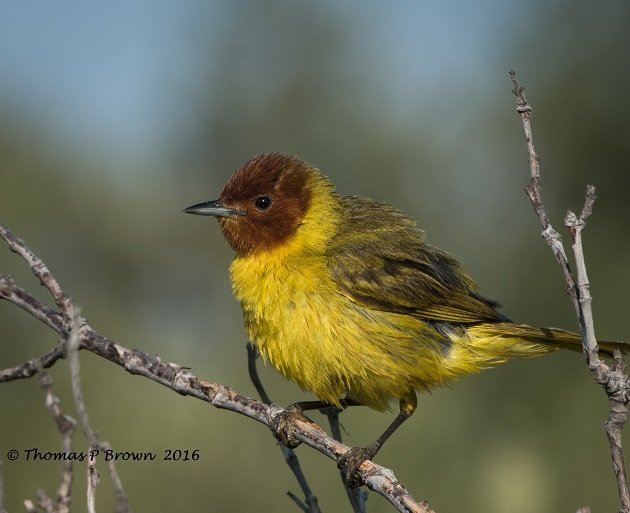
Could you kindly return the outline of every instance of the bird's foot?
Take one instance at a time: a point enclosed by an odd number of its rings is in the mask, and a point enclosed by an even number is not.
[[[337,462],[337,467],[341,470],[343,478],[350,488],[356,488],[364,484],[364,480],[361,475],[359,469],[363,462],[373,458],[378,451],[377,447],[371,445],[367,447],[352,447],[347,452],[340,456]]]
[[[275,416],[275,417],[272,421],[270,428],[275,438],[287,447],[294,448],[298,446],[302,443],[295,435],[295,423],[298,419],[309,421],[303,414],[303,408],[298,404],[291,404],[283,411]]]

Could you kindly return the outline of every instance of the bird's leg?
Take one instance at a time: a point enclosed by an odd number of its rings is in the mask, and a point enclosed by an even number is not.
[[[363,462],[374,457],[393,433],[412,415],[416,408],[417,402],[415,392],[410,392],[410,394],[400,400],[400,411],[394,420],[378,438],[371,444],[365,447],[352,447],[345,453],[339,457],[337,464],[338,468],[342,471],[344,478],[349,487],[354,488],[363,485],[363,480],[359,472],[359,468]]]
[[[258,374],[256,365],[256,361],[259,356],[259,352],[256,346],[252,342],[248,342],[246,347],[248,358],[248,372],[252,383],[256,389],[262,401],[266,404],[271,404],[271,400],[266,391]]]
[[[295,448],[302,442],[295,436],[294,431],[295,422],[299,419],[311,422],[307,417],[303,415],[303,411],[326,408],[332,406],[328,403],[318,400],[316,401],[307,401],[297,402],[290,405],[273,419],[270,427],[276,439],[289,448]],[[349,398],[344,398],[340,400],[342,409],[343,408],[360,404]]]

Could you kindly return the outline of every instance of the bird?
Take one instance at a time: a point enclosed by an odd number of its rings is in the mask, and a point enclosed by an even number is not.
[[[370,445],[352,448],[338,459],[338,465],[351,487],[362,484],[359,468],[366,459],[373,459],[386,441],[417,409],[417,394],[454,382],[457,378],[486,369],[514,357],[532,357],[565,348],[581,352],[581,335],[560,329],[517,324],[498,311],[498,304],[480,295],[476,284],[452,254],[428,243],[417,223],[393,206],[358,196],[339,195],[331,181],[314,166],[293,155],[275,152],[258,155],[237,169],[226,183],[217,200],[200,202],[185,209],[185,213],[215,217],[227,242],[236,253],[229,270],[234,295],[242,307],[245,330],[261,356],[282,375],[306,391],[312,392],[319,400],[293,403],[275,426],[275,435],[289,447],[299,443],[291,434],[292,421],[304,411],[327,405],[342,408],[358,404],[380,411],[388,410],[392,402],[398,401],[399,412],[385,431]],[[623,342],[602,342],[599,350],[610,354],[617,349],[627,352]]]

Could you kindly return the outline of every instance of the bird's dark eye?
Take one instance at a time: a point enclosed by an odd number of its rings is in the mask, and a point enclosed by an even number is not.
[[[255,203],[256,208],[260,210],[264,210],[268,209],[271,205],[271,198],[270,198],[266,196],[261,196],[256,198]]]

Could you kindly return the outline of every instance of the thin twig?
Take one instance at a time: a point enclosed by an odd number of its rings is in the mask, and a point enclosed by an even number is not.
[[[39,506],[43,509],[45,513],[55,513],[54,503],[48,495],[45,490],[41,489],[37,489],[37,502]]]
[[[15,282],[11,276],[0,276],[0,298],[5,299],[9,301],[35,317],[40,321],[52,329],[66,336],[66,332],[63,317],[59,315],[57,311],[40,302],[37,298],[27,293],[23,294],[23,290],[14,286]],[[31,374],[23,377],[29,377],[34,374]],[[0,232],[2,229],[2,225],[0,225]]]
[[[624,372],[625,368],[620,353],[616,352],[612,368],[599,358],[591,306],[592,300],[590,294],[581,236],[587,218],[591,215],[595,198],[595,186],[588,185],[584,205],[579,217],[569,210],[564,223],[571,235],[573,251],[576,264],[577,281],[573,277],[560,236],[551,225],[543,204],[539,160],[534,148],[531,121],[532,109],[524,94],[524,90],[518,83],[515,73],[511,70],[510,75],[513,85],[513,93],[516,97],[517,111],[521,118],[527,143],[530,167],[530,182],[525,189],[539,218],[543,227],[543,237],[552,250],[564,274],[567,290],[576,311],[582,333],[584,354],[595,381],[602,385],[609,399],[611,407],[606,427],[622,511],[630,513],[630,495],[626,476],[621,439],[621,433],[628,414],[627,406],[630,394],[630,380]]]
[[[571,233],[573,249],[576,263],[577,285],[581,316],[580,321],[583,337],[584,349],[588,365],[592,372],[595,380],[603,386],[608,396],[611,406],[609,417],[605,424],[606,432],[610,448],[613,467],[617,482],[620,500],[624,511],[630,511],[630,495],[624,461],[624,455],[621,439],[622,432],[628,416],[628,395],[630,388],[623,361],[620,353],[616,352],[612,368],[598,358],[598,347],[595,335],[592,307],[592,299],[590,295],[590,286],[587,274],[582,242],[582,231],[586,225],[585,220],[592,212],[593,204],[595,200],[595,186],[588,185],[585,199],[585,203],[579,219],[573,212],[569,211],[565,220],[565,224]]]
[[[75,420],[62,412],[59,399],[54,393],[52,387],[52,378],[46,371],[41,370],[39,374],[39,382],[42,389],[46,395],[45,402],[46,406],[52,414],[62,439],[62,452],[66,454],[70,454],[72,450],[72,438],[76,424]],[[56,506],[52,507],[55,513],[69,513],[70,509],[73,478],[73,463],[71,459],[67,459],[62,461],[62,481],[57,491],[57,495]]]
[[[610,448],[613,467],[617,482],[621,501],[624,513],[630,511],[630,497],[626,472],[624,454],[622,443],[622,432],[628,417],[628,396],[630,385],[621,353],[617,351],[614,356],[614,362],[606,384],[606,389],[610,399],[611,407],[609,416],[605,423],[605,428]]]
[[[82,391],[80,379],[80,366],[78,353],[80,344],[80,333],[82,326],[79,310],[72,301],[69,301],[69,310],[68,314],[70,323],[70,330],[66,341],[66,352],[70,370],[71,383],[74,401],[79,420],[84,436],[87,441],[90,453],[99,449],[99,442],[96,433],[91,429]],[[87,485],[87,509],[88,513],[96,513],[96,487],[100,477],[96,464],[96,458],[89,457],[87,461],[87,477],[86,481]]]
[[[39,370],[51,367],[58,359],[65,357],[65,346],[63,342],[61,342],[52,349],[40,357],[33,358],[22,364],[11,368],[0,370],[0,383],[7,381],[11,381],[24,378],[29,378],[36,374]]]
[[[108,472],[114,491],[116,502],[116,513],[131,513],[132,511],[130,503],[125,491],[120,477],[116,468],[115,461],[112,459],[107,459],[106,462]],[[99,446],[102,451],[112,451],[111,445],[106,441],[100,441]]]
[[[583,337],[583,347],[589,367],[598,374],[598,379],[602,378],[596,368],[599,367],[603,372],[605,364],[599,357],[599,350],[595,335],[592,311],[592,299],[590,295],[590,284],[588,279],[582,243],[582,231],[585,226],[585,219],[577,217],[572,211],[568,211],[565,220],[565,225],[569,230],[572,240],[572,244],[576,265],[576,273],[577,277],[576,288],[576,294],[579,306],[578,313],[580,325]],[[589,208],[585,203],[584,210],[592,211],[592,202]],[[592,197],[594,200],[594,186],[588,186],[593,193]],[[586,203],[589,202],[588,193]]]
[[[304,474],[296,454],[294,450],[280,443],[279,445],[285,461],[294,475],[301,489],[304,496],[304,500],[299,499],[296,495],[289,491],[287,494],[301,509],[307,513],[320,513],[320,510],[317,497],[313,493]],[[259,355],[256,347],[252,344],[248,342],[247,347],[249,377],[263,402],[268,405],[272,404],[271,400],[266,391],[258,374],[256,363]]]
[[[275,417],[285,411],[281,407],[268,405],[244,396],[223,385],[200,380],[185,368],[173,363],[163,364],[158,359],[138,350],[131,350],[101,335],[82,319],[83,323],[79,332],[79,347],[104,358],[122,367],[128,372],[146,377],[182,395],[191,396],[210,403],[216,407],[233,411],[253,419],[270,427]],[[361,476],[368,487],[385,497],[398,511],[411,513],[418,512],[427,513],[431,510],[426,502],[418,503],[396,479],[393,471],[368,460],[360,468]],[[295,436],[307,445],[336,461],[350,448],[332,439],[315,423],[297,420],[295,424]],[[21,241],[16,245],[17,238],[4,226],[0,223],[0,237],[7,241],[10,247],[28,263],[37,262],[39,274],[44,269],[43,277],[54,291],[56,280],[41,261]],[[43,315],[51,315],[45,324],[65,338],[66,334],[64,326],[58,324],[59,318],[69,319],[67,301],[72,301],[59,287],[64,311],[63,317],[57,312],[51,313],[41,309],[41,303],[23,303],[19,305],[37,318]],[[11,298],[18,296],[33,297],[9,280],[0,278],[5,290],[1,296],[12,302]]]
[[[65,293],[55,278],[41,259],[34,254],[25,244],[22,240],[14,236],[4,225],[0,224],[0,235],[7,242],[9,249],[20,256],[29,266],[35,276],[39,279],[41,284],[47,288],[55,302],[57,306],[64,315],[69,320],[70,315],[67,315],[69,311],[69,304],[72,300]]]
[[[349,487],[344,477],[344,473],[340,471],[341,480],[345,490],[354,512],[357,513],[366,513],[366,503],[368,496],[367,492],[360,487],[353,488]],[[331,434],[335,440],[342,442],[341,426],[339,418],[341,410],[335,407],[330,407],[323,410],[323,413],[327,416],[331,430]]]
[[[71,299],[68,303],[68,313],[70,317],[70,331],[66,340],[66,352],[69,365],[73,396],[80,424],[89,447],[90,455],[94,451],[103,451],[112,450],[108,442],[100,441],[97,434],[91,427],[82,391],[79,354],[81,333],[84,325],[77,306]],[[87,463],[87,513],[96,513],[96,486],[101,478],[96,465],[96,458],[89,457]],[[122,513],[127,513],[131,511],[129,502],[113,460],[107,460],[107,466],[117,501],[117,512]]]
[[[568,291],[577,313],[579,309],[575,292],[575,284],[562,242],[562,237],[551,225],[542,200],[542,181],[540,173],[540,161],[534,147],[533,136],[531,124],[532,109],[525,96],[524,89],[517,83],[515,72],[511,71],[510,76],[512,80],[513,88],[512,92],[517,97],[517,111],[520,115],[526,139],[530,169],[530,181],[525,190],[543,227],[543,239],[552,250],[563,272]]]

